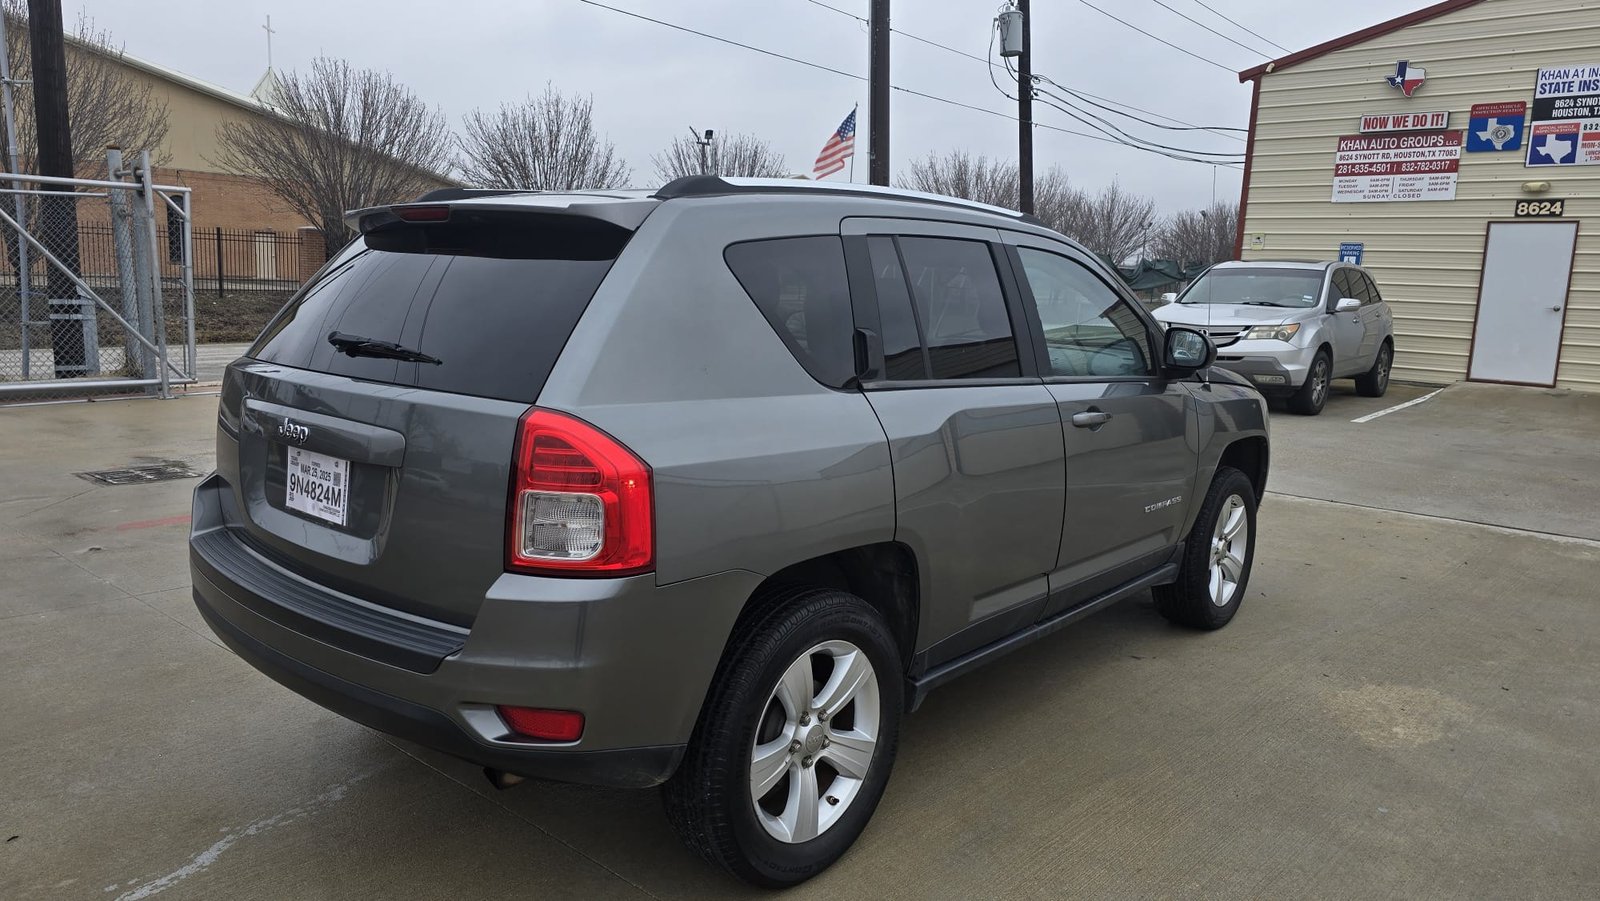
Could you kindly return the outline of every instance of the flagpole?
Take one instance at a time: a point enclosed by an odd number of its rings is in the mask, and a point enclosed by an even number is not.
[[[853,145],[850,160],[850,172],[849,179],[850,183],[854,184],[854,161],[856,157]],[[857,102],[853,109],[852,117],[859,111],[859,103]]]

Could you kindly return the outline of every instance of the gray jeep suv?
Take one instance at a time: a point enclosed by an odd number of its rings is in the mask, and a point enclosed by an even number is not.
[[[902,718],[933,688],[1121,599],[1153,590],[1158,611],[1181,625],[1214,630],[1231,620],[1246,593],[1268,460],[1266,404],[1243,380],[1210,367],[1216,351],[1199,331],[1158,328],[1101,261],[1033,220],[1001,209],[909,192],[696,177],[654,191],[553,193],[447,191],[351,215],[361,236],[313,278],[226,373],[217,423],[217,471],[197,486],[190,543],[194,598],[207,623],[241,657],[288,687],[353,720],[480,764],[501,787],[528,776],[634,788],[662,784],[669,819],[692,848],[744,879],[773,887],[801,882],[835,861],[864,829],[888,782]]]

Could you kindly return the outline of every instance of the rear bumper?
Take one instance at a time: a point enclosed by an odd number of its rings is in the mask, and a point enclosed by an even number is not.
[[[212,630],[244,660],[298,693],[359,723],[481,765],[527,776],[610,786],[643,787],[666,780],[680,761],[735,618],[760,577],[737,571],[659,587],[651,574],[619,579],[558,579],[502,574],[489,585],[470,630],[434,623],[332,592],[252,550],[230,513],[232,488],[214,475],[197,487],[189,558],[195,603]],[[575,710],[585,714],[585,733],[574,743],[537,742],[512,735],[493,708],[496,704]]]
[[[394,697],[317,669],[276,650],[226,620],[207,605],[198,587],[195,596],[201,615],[220,639],[241,658],[284,686],[334,712],[376,730],[485,766],[508,772],[562,781],[620,787],[646,787],[664,782],[676,770],[685,750],[684,744],[596,751],[545,750],[486,746],[471,737],[450,718],[430,708]]]

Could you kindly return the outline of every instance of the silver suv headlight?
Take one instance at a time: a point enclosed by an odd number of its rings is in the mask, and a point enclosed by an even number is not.
[[[1277,340],[1286,342],[1291,341],[1301,328],[1298,322],[1274,326],[1259,326],[1249,329],[1243,337],[1247,340]]]

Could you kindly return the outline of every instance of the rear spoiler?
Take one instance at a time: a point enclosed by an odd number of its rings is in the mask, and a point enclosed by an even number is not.
[[[414,202],[372,207],[346,212],[344,222],[363,235],[380,228],[405,222],[434,223],[492,218],[529,216],[548,219],[571,218],[587,220],[630,232],[635,231],[659,204],[658,200],[640,197],[521,192],[501,190],[443,189],[425,195]]]

